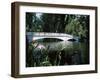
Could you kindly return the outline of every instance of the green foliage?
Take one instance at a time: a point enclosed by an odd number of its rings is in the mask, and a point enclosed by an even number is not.
[[[74,19],[70,20],[70,22],[66,25],[65,30],[66,33],[71,34],[75,36],[77,36],[81,39],[85,38],[88,39],[89,35],[88,37],[89,33],[89,29],[88,26],[89,28],[89,23],[88,18],[89,20],[88,16],[76,16]],[[84,20],[84,18],[85,18],[85,19]],[[88,34],[88,35],[87,36],[87,34]]]
[[[38,46],[41,45],[36,42],[30,42],[28,48],[28,52],[26,53],[27,57],[26,60],[27,58],[26,62],[26,66],[29,67],[42,66],[51,66],[51,64],[48,59],[48,56],[49,50],[46,50],[50,47],[47,47],[47,49],[42,49],[44,48],[39,49]]]
[[[29,32],[34,32],[32,31],[37,32],[43,31],[42,27],[42,23],[40,18],[36,16],[36,13],[26,13],[26,31]]]
[[[49,32],[64,33],[71,34],[79,37],[79,38],[84,40],[85,39],[89,40],[89,16],[87,15],[76,15],[72,14],[74,15],[70,14],[56,14],[40,13],[26,13],[26,31],[28,32],[32,31],[33,32]]]

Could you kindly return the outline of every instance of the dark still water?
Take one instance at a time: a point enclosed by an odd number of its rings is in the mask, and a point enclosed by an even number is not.
[[[31,65],[32,66],[34,67],[35,66],[53,66],[68,65],[76,65],[89,64],[89,44],[85,42],[69,41],[62,41],[48,42],[42,41],[38,41],[36,42],[32,45],[37,47],[31,49],[33,50],[31,52],[32,56],[32,64],[34,65]],[[31,67],[28,64],[27,67]],[[29,61],[28,63],[30,63]]]

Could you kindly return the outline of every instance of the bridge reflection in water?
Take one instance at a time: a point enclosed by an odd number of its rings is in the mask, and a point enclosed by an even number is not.
[[[52,38],[59,39],[65,41],[69,41],[67,40],[74,39],[76,41],[78,41],[80,39],[76,36],[71,35],[64,33],[54,33],[40,32],[27,32],[26,34],[29,42],[31,42],[31,41],[45,38]]]

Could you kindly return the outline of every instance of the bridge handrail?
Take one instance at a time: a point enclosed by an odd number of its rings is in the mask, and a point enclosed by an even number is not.
[[[57,36],[66,37],[72,37],[74,36],[64,33],[53,33],[41,32],[28,32],[25,34],[35,36],[49,36],[53,37]]]

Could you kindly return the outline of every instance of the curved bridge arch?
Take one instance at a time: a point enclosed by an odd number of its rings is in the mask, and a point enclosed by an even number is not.
[[[61,37],[33,37],[32,41],[33,40],[35,40],[47,38],[59,39],[63,41],[65,41],[73,38]]]
[[[79,38],[65,33],[53,33],[39,32],[27,32],[26,35],[29,42],[31,42],[31,41],[45,38],[52,38],[59,39],[65,41],[70,40],[68,39],[73,39],[77,41],[79,40]]]

